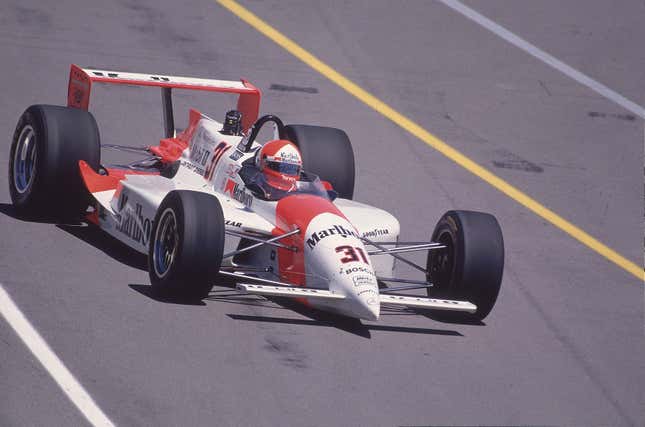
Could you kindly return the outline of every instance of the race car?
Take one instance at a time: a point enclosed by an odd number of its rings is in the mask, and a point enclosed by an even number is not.
[[[10,192],[15,210],[26,217],[48,217],[63,221],[79,217],[147,256],[150,281],[155,294],[169,298],[206,298],[214,285],[231,280],[240,292],[271,297],[291,297],[311,307],[363,320],[378,320],[382,304],[425,310],[453,312],[461,318],[481,320],[489,314],[497,299],[503,275],[504,247],[500,225],[492,215],[473,211],[449,211],[440,218],[429,241],[400,242],[400,222],[388,212],[353,200],[354,186],[354,155],[348,135],[340,129],[307,125],[285,125],[276,115],[259,116],[261,92],[247,80],[229,81],[92,69],[71,65],[67,106],[32,105],[19,118],[10,152],[9,177]],[[165,139],[143,148],[105,144],[103,148],[139,152],[141,160],[117,167],[102,164],[98,125],[88,109],[92,85],[99,83],[161,87]],[[175,129],[172,92],[181,89],[239,94],[237,105],[220,122],[195,109],[189,111],[188,124],[183,130]],[[394,278],[395,259],[421,272],[418,280]],[[419,265],[402,254],[427,250],[426,265]],[[266,124],[273,129],[273,138],[263,143],[255,139]],[[401,293],[413,289],[427,289],[427,297]]]

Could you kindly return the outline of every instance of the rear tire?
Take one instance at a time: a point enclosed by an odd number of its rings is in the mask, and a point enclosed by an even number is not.
[[[341,198],[352,199],[354,190],[355,168],[354,156],[350,140],[345,132],[335,128],[305,125],[287,125],[285,129],[287,138],[298,146],[302,156],[304,170],[318,175],[321,179],[329,182]]]
[[[18,213],[24,216],[60,219],[64,220],[81,216],[89,203],[88,193],[80,175],[78,160],[85,160],[94,170],[98,170],[100,163],[100,140],[98,127],[92,114],[86,111],[73,108],[49,105],[32,105],[21,116],[16,127],[10,152],[9,177],[10,194],[14,206]]]
[[[432,241],[446,245],[446,249],[429,251],[427,261],[428,281],[433,283],[433,287],[428,289],[428,297],[471,301],[478,307],[476,313],[460,317],[482,320],[490,313],[496,301],[501,285],[504,263],[504,245],[501,229],[495,217],[485,213],[469,211],[449,211],[443,215],[437,224],[432,236]]]
[[[149,275],[154,292],[159,296],[167,298],[202,299],[207,296],[218,274],[221,264],[224,246],[225,230],[224,217],[220,203],[216,197],[204,193],[192,191],[171,191],[161,203],[154,220],[149,247],[148,260]]]

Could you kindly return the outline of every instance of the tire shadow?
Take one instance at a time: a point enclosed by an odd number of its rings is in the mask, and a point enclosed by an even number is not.
[[[121,263],[143,271],[147,271],[147,256],[138,252],[91,224],[87,224],[79,216],[78,220],[63,222],[50,218],[46,218],[38,216],[27,216],[20,213],[16,210],[12,204],[4,203],[0,203],[0,213],[17,220],[24,222],[29,222],[47,224],[51,224],[98,249],[110,257]]]
[[[486,324],[480,320],[472,318],[465,317],[456,313],[435,311],[431,311],[413,310],[417,313],[427,318],[441,323],[450,324],[462,325],[479,326],[485,326]]]
[[[151,285],[135,284],[129,284],[128,286],[133,290],[155,301],[168,304],[182,305],[197,306],[206,306],[206,303],[202,299],[188,298],[165,297],[155,294],[153,290]]]
[[[119,262],[134,268],[144,271],[148,271],[147,262],[147,256],[129,247],[100,229],[92,225],[82,224],[77,225],[61,224],[57,224],[56,227],[66,232],[98,249],[110,257]]]
[[[381,315],[395,315],[404,316],[408,315],[417,316],[421,316],[440,323],[460,325],[479,326],[485,326],[486,324],[480,320],[475,319],[467,316],[462,313],[448,311],[434,310],[410,307],[404,307],[392,305],[386,303],[381,306]]]
[[[54,218],[46,218],[42,216],[32,215],[26,215],[17,211],[13,205],[8,203],[0,203],[0,213],[19,221],[24,222],[29,222],[46,224],[50,224],[57,225],[62,222]],[[77,220],[68,222],[69,225],[81,225],[82,223],[80,218]]]
[[[452,336],[463,337],[462,333],[452,330],[399,326],[395,326],[371,323],[365,324],[361,320],[327,312],[304,306],[296,301],[286,298],[274,298],[267,298],[278,304],[307,318],[308,319],[299,319],[253,315],[227,314],[231,319],[239,320],[283,324],[302,325],[324,327],[332,327],[366,339],[371,339],[371,331],[384,331],[413,334],[434,335]]]

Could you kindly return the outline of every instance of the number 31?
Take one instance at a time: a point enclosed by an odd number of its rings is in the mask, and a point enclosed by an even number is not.
[[[335,248],[335,252],[344,254],[340,261],[343,263],[347,263],[352,262],[361,261],[364,263],[369,265],[366,255],[363,249],[358,247],[353,247],[346,245],[342,245],[344,246],[339,246]],[[359,259],[359,254],[360,256],[360,261]]]

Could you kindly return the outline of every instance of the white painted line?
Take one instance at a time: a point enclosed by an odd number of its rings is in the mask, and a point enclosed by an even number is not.
[[[571,78],[593,90],[606,98],[611,100],[645,120],[645,109],[637,104],[573,68],[523,39],[511,32],[505,28],[463,4],[457,0],[440,0],[442,3],[477,23],[512,44],[556,69]]]
[[[0,312],[24,343],[52,377],[67,396],[93,426],[114,426],[110,419],[104,414],[91,397],[84,389],[31,324],[13,301],[0,283]]]

